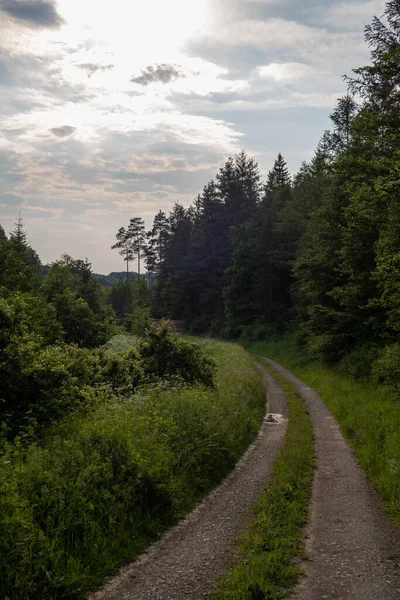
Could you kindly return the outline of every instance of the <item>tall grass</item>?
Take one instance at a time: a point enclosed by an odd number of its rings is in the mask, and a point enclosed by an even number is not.
[[[0,510],[1,518],[0,541],[0,596],[12,600],[34,600],[78,597],[118,566],[132,560],[166,527],[183,515],[229,471],[257,433],[264,410],[265,396],[262,379],[251,357],[240,347],[205,340],[203,347],[217,362],[216,389],[161,384],[143,389],[126,401],[102,406],[87,415],[76,414],[56,425],[43,442],[25,447],[9,443],[0,457]]]
[[[284,365],[310,386],[316,389],[339,423],[343,432],[353,447],[360,465],[365,471],[380,495],[393,519],[400,525],[400,403],[398,394],[388,387],[380,386],[371,380],[357,380],[343,373],[337,368],[316,362],[306,363],[289,338],[283,338],[272,342],[254,345],[250,348],[252,352],[272,358]]]

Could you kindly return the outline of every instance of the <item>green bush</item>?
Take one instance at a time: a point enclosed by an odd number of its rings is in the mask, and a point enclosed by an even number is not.
[[[170,332],[167,321],[159,326],[151,328],[139,346],[139,353],[142,360],[144,373],[150,379],[155,377],[163,379],[171,377],[177,377],[189,384],[200,383],[207,386],[212,386],[215,366],[212,360],[203,354],[199,345],[178,337]]]
[[[360,346],[348,354],[340,361],[339,366],[341,371],[357,379],[367,378],[371,376],[372,370],[372,365],[379,355],[379,348],[371,344],[367,344]]]
[[[218,364],[214,377],[214,387],[164,384],[161,379],[118,402],[100,403],[95,410],[84,413],[75,412],[62,422],[52,426],[45,439],[26,448],[18,444],[6,444],[1,457],[0,486],[0,596],[15,600],[41,600],[66,597],[73,598],[82,595],[82,591],[116,567],[134,559],[163,528],[183,515],[227,473],[256,434],[265,408],[265,393],[261,375],[251,358],[240,347],[214,342],[202,342],[200,351]]]
[[[152,320],[150,316],[150,309],[147,307],[138,307],[132,314],[125,317],[125,326],[128,332],[136,336],[144,336],[148,330],[152,328]]]
[[[398,391],[400,390],[400,344],[398,343],[386,347],[381,351],[379,357],[374,362],[372,366],[372,374],[378,382],[383,383],[392,387]]]

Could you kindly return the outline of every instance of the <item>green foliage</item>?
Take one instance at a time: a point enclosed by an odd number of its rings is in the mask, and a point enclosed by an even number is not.
[[[31,292],[37,288],[40,280],[41,264],[37,255],[34,251],[26,242],[26,236],[23,227],[21,218],[16,225],[16,228],[8,240],[2,228],[3,235],[0,235],[0,288],[3,287],[10,291]]]
[[[109,303],[121,322],[122,323],[126,316],[129,316],[139,308],[149,306],[151,301],[151,291],[147,283],[142,279],[130,277],[128,281],[125,280],[121,280],[107,289],[107,298]]]
[[[381,351],[379,356],[372,362],[372,373],[373,375],[379,383],[383,383],[393,388],[398,392],[400,389],[400,344],[396,343],[386,347]]]
[[[14,339],[0,351],[0,374],[2,381],[0,412],[3,423],[9,427],[11,435],[25,433],[28,427],[41,427],[61,418],[72,411],[96,401],[96,391],[94,387],[100,366],[95,354],[75,346],[63,344],[45,346],[39,336],[25,335]]]
[[[274,465],[270,480],[265,491],[254,508],[255,515],[249,526],[240,549],[238,563],[221,582],[219,588],[211,597],[219,600],[276,600],[287,596],[288,591],[297,581],[301,572],[294,564],[293,560],[304,553],[302,529],[307,520],[314,468],[314,442],[312,428],[304,403],[292,384],[265,361],[259,360],[260,364],[276,378],[284,389],[289,409],[289,420],[284,443],[280,455]]]
[[[75,260],[65,254],[60,261],[53,264],[46,275],[38,293],[56,308],[58,322],[62,325],[64,333],[64,340],[68,343],[76,344],[82,347],[95,347],[105,343],[111,336],[114,331],[112,313],[107,306],[105,293],[98,282],[92,277],[90,264],[85,261]]]
[[[192,385],[198,383],[212,387],[215,367],[213,361],[202,353],[201,349],[197,344],[178,337],[169,331],[168,323],[164,322],[158,327],[154,327],[149,330],[145,338],[141,340],[138,350],[142,360],[144,373],[150,378],[157,377],[162,379],[176,377]]]
[[[149,327],[138,345],[135,339],[119,336],[118,340],[99,350],[90,350],[61,342],[62,334],[53,305],[35,302],[35,297],[27,295],[15,295],[9,300],[0,300],[0,322],[2,326],[0,337],[0,377],[4,381],[1,392],[0,414],[9,429],[9,436],[26,433],[27,429],[35,431],[77,410],[86,410],[111,397],[124,398],[148,382],[158,383],[166,378],[189,385],[200,384],[210,387],[214,385],[215,366],[212,360],[204,354],[197,344],[179,338],[168,330],[168,325]]]
[[[201,342],[202,351],[217,364],[214,388],[166,384],[160,381],[121,401],[103,399],[87,413],[75,413],[49,430],[41,443],[34,443],[27,447],[19,443],[3,445],[0,476],[0,556],[0,595],[15,600],[22,598],[29,600],[82,596],[85,589],[97,582],[113,569],[135,558],[165,527],[178,519],[215,485],[232,467],[256,434],[264,411],[265,393],[261,376],[251,358],[240,347],[205,340]],[[119,356],[109,350],[102,350],[97,360],[108,368],[110,364],[101,353]]]
[[[125,326],[129,333],[140,337],[141,336],[145,335],[146,331],[150,329],[152,324],[152,320],[150,316],[150,309],[147,307],[138,307],[132,314],[125,318]]]

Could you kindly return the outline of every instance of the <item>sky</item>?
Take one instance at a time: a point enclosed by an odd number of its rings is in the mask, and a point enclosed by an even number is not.
[[[45,264],[58,259],[64,252],[90,261],[95,272],[107,273],[124,269],[123,259],[111,247],[120,226],[128,226],[130,217],[143,217],[149,229],[154,216],[160,209],[168,212],[176,201],[188,207],[207,182],[214,177],[227,158],[243,149],[257,160],[264,177],[280,151],[294,174],[304,160],[310,159],[324,130],[330,127],[329,115],[347,88],[341,76],[370,61],[363,31],[374,15],[382,16],[385,3],[381,0],[334,1],[330,0],[129,0],[0,0],[0,223],[8,234],[20,212],[26,227],[29,241]]]

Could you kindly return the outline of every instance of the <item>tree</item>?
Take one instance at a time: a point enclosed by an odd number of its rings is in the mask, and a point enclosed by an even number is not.
[[[110,249],[118,249],[120,255],[124,257],[124,261],[126,261],[127,275],[127,282],[129,279],[129,262],[134,261],[134,251],[132,239],[128,231],[125,230],[125,228],[121,227],[116,235],[117,241]]]
[[[243,151],[233,157],[229,158],[217,176],[217,186],[221,199],[227,210],[227,222],[228,226],[238,225],[255,217],[260,199],[261,186],[260,181],[261,177],[257,163],[252,159],[248,157],[246,153]]]
[[[291,203],[292,199],[290,183],[291,180],[287,166],[283,157],[280,152],[268,174],[260,207],[259,214],[260,229],[256,239],[255,262],[254,266],[257,282],[255,286],[256,301],[261,319],[269,324],[273,323],[279,315],[281,319],[285,318],[290,305],[289,291],[290,281],[290,261],[294,258],[286,246],[287,242],[286,229],[280,226],[284,209]]]
[[[277,189],[290,185],[290,175],[288,170],[287,165],[281,153],[279,153],[277,159],[275,160],[273,168],[269,172],[267,177],[267,181],[265,187],[265,191],[273,193]]]
[[[154,275],[157,269],[157,259],[156,252],[154,246],[154,241],[152,231],[147,231],[146,238],[147,242],[144,248],[144,258],[149,280],[149,286],[151,289]]]
[[[165,212],[160,210],[154,217],[153,226],[151,230],[148,234],[148,245],[150,249],[150,254],[154,255],[154,260],[155,270],[159,275],[162,271],[170,230],[168,219]]]
[[[128,236],[130,237],[133,251],[137,258],[138,266],[138,275],[139,293],[140,295],[141,283],[141,261],[143,257],[146,237],[145,230],[145,224],[143,219],[139,217],[130,218],[130,222],[128,230]]]
[[[349,93],[347,95],[339,99],[335,110],[331,113],[330,118],[334,127],[333,134],[331,137],[333,147],[334,146],[337,156],[350,147],[352,135],[352,126],[358,110],[358,106],[353,97]]]
[[[4,229],[0,224],[0,244],[7,241],[7,237],[5,233]]]
[[[0,241],[0,284],[12,291],[32,291],[39,286],[42,275],[42,266],[37,254],[28,244],[23,222],[21,217],[19,217],[12,232],[8,241],[3,229]]]
[[[173,209],[170,213],[168,219],[168,228],[169,232],[164,255],[162,271],[159,276],[154,301],[155,310],[160,316],[177,319],[181,319],[186,311],[186,294],[184,288],[184,280],[188,269],[187,258],[189,247],[192,228],[192,223],[191,212],[178,203],[175,203]]]
[[[370,125],[376,131],[376,148],[379,153],[390,155],[394,147],[398,147],[400,136],[399,129],[400,109],[399,105],[400,93],[400,5],[399,0],[390,0],[386,5],[384,15],[386,22],[375,16],[370,26],[365,27],[365,39],[371,49],[371,64],[353,70],[354,76],[345,76],[351,93],[358,94],[363,100],[363,112],[367,115]]]

